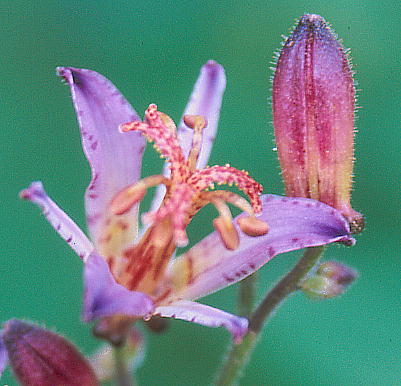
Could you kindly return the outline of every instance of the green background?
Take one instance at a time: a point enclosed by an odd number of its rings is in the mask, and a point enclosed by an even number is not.
[[[240,385],[401,385],[399,198],[400,193],[399,74],[399,33],[400,9],[398,1],[250,1],[246,6],[244,1],[44,1],[2,0],[1,5],[1,136],[2,230],[0,321],[15,317],[37,321],[66,335],[87,354],[94,350],[98,344],[91,336],[90,328],[79,320],[81,301],[81,263],[32,205],[18,200],[17,193],[33,180],[42,180],[50,194],[80,225],[84,225],[83,194],[89,178],[89,170],[80,147],[80,141],[68,90],[54,74],[56,65],[69,65],[97,70],[113,81],[141,114],[150,102],[154,102],[176,120],[180,117],[201,65],[212,58],[224,65],[228,80],[218,135],[210,163],[228,163],[246,169],[265,186],[265,192],[283,193],[273,142],[270,105],[270,62],[296,17],[308,12],[320,14],[330,21],[346,47],[351,47],[358,88],[359,111],[353,207],[366,215],[367,227],[354,248],[331,246],[327,256],[347,263],[359,270],[360,278],[347,294],[338,299],[314,303],[298,293],[284,304],[266,329]],[[208,385],[230,340],[224,329],[210,329],[175,320],[166,334],[147,336],[147,356],[137,375],[141,385]],[[296,262],[296,254],[281,255],[262,269],[259,296]],[[233,286],[204,300],[209,304],[234,312],[237,287]],[[212,211],[205,210],[190,227],[190,241],[196,241],[211,230]],[[144,158],[144,174],[158,173],[161,163],[151,150]],[[8,371],[0,383],[15,384]]]

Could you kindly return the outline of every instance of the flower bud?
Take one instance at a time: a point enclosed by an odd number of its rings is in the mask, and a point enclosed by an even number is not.
[[[355,89],[350,66],[347,55],[324,19],[320,15],[309,14],[302,16],[298,24],[283,45],[278,59],[273,81],[273,118],[277,149],[287,196],[312,198],[325,203],[339,210],[350,222],[351,229],[355,234],[363,229],[363,216],[351,208],[350,200],[353,164]]]
[[[56,334],[28,323],[17,320],[11,320],[6,323],[2,332],[2,338],[8,357],[9,362],[16,377],[22,386],[53,386],[58,385],[81,386],[95,386],[99,384],[92,369],[89,364],[73,345],[65,339]]]
[[[332,261],[321,264],[317,269],[316,274],[305,280],[301,285],[302,291],[310,297],[317,299],[322,299],[335,297],[344,293],[347,288],[357,277],[356,271],[346,265]]]

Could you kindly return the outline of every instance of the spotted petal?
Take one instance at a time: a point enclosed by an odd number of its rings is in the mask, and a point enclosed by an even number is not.
[[[213,60],[209,60],[201,69],[200,74],[195,85],[183,115],[203,115],[208,121],[207,127],[203,130],[202,145],[197,164],[197,168],[202,168],[206,166],[208,161],[217,130],[222,100],[226,85],[226,79],[224,70],[222,66]],[[193,130],[188,128],[184,123],[182,118],[178,128],[178,137],[185,156],[188,156],[192,143]],[[156,210],[159,206],[165,194],[165,186],[160,186],[157,190],[152,205],[152,210]],[[167,166],[164,169],[164,175],[169,176],[169,170]]]
[[[208,236],[183,255],[173,261],[168,269],[167,280],[171,283],[165,283],[164,289],[170,285],[170,292],[163,302],[179,299],[196,299],[223,288],[240,280],[252,273],[278,254],[307,247],[318,246],[338,241],[350,244],[354,241],[350,236],[348,224],[338,211],[322,203],[310,199],[282,197],[273,195],[262,196],[263,211],[259,218],[269,224],[270,229],[268,234],[256,238],[248,236],[238,230],[240,237],[239,248],[233,251],[226,249],[215,232]]]
[[[58,75],[64,78],[70,87],[81,133],[83,149],[91,167],[92,179],[87,189],[85,198],[88,226],[96,248],[100,253],[106,256],[119,254],[124,246],[132,241],[136,234],[137,220],[137,208],[133,208],[129,213],[117,220],[108,214],[108,205],[114,195],[125,187],[137,181],[140,176],[141,162],[144,145],[144,140],[139,133],[131,133],[121,134],[118,130],[119,125],[126,122],[140,120],[137,114],[112,83],[101,75],[93,71],[68,67],[58,67]],[[104,245],[104,240],[108,241],[109,245]]]
[[[165,317],[169,317],[188,321],[210,327],[218,327],[223,326],[231,333],[233,338],[236,343],[239,343],[244,335],[247,331],[248,323],[247,319],[236,316],[215,308],[194,302],[181,300],[165,306],[160,306],[155,309],[155,314]]]
[[[32,182],[28,188],[21,191],[20,193],[20,197],[36,204],[41,208],[45,217],[53,227],[77,254],[78,256],[84,260],[91,254],[94,248],[90,241],[82,231],[75,223],[46,193],[41,182]]]
[[[85,265],[84,274],[84,298],[83,319],[87,322],[101,317],[119,314],[141,318],[151,315],[154,309],[153,302],[148,296],[141,292],[130,291],[116,282],[111,273],[107,264],[104,259],[95,253],[91,253]]]

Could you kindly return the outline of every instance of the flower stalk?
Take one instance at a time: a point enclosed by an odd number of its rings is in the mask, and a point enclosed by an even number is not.
[[[255,300],[257,284],[258,275],[256,271],[255,273],[247,277],[241,281],[239,286],[238,305],[238,314],[245,317],[249,317],[252,313]]]
[[[127,360],[123,344],[118,346],[113,346],[113,350],[114,362],[115,366],[114,373],[116,385],[121,386],[135,386],[135,382],[134,379],[133,374],[131,374],[128,368]]]
[[[263,327],[268,319],[282,302],[291,294],[299,289],[299,285],[305,278],[321,257],[324,250],[324,246],[307,248],[301,258],[291,271],[281,279],[265,297],[250,318],[249,327],[248,332],[240,344],[232,346],[215,384],[217,386],[227,386],[237,384],[242,370],[247,363],[257,343]]]

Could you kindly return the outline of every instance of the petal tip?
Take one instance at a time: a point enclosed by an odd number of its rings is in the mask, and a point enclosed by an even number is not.
[[[204,64],[203,69],[208,72],[209,76],[215,77],[222,73],[224,74],[224,70],[223,66],[214,60],[209,60]]]
[[[44,188],[42,182],[38,181],[34,181],[26,188],[20,191],[19,194],[20,199],[29,200],[27,201],[32,201],[33,197],[36,196],[40,195],[40,196],[44,194]]]

